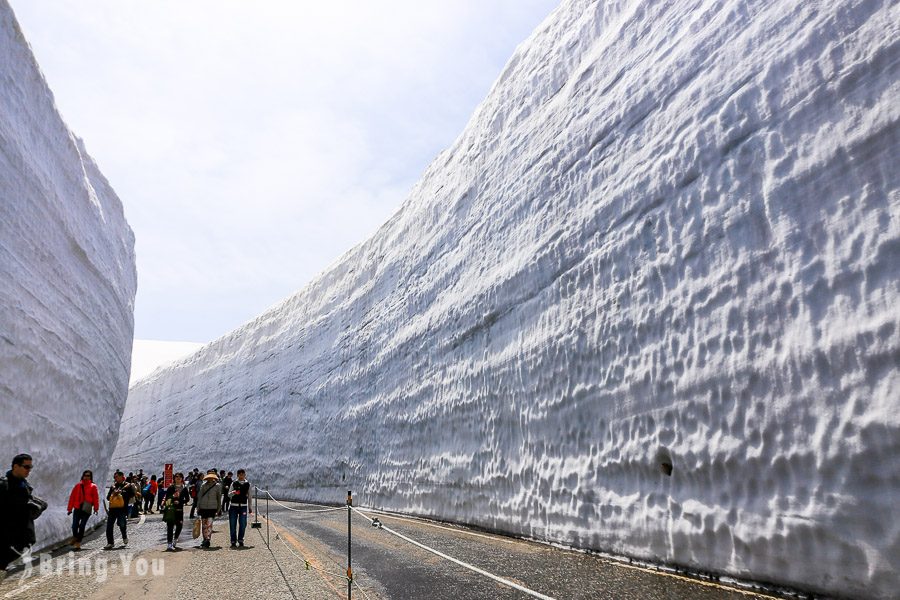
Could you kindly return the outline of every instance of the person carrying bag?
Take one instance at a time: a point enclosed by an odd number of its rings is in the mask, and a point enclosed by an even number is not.
[[[69,515],[73,515],[72,529],[73,535],[72,546],[77,550],[81,548],[81,543],[85,534],[86,525],[91,513],[99,514],[99,490],[93,482],[93,475],[91,470],[85,470],[82,475],[81,481],[74,486],[70,494],[67,511]]]

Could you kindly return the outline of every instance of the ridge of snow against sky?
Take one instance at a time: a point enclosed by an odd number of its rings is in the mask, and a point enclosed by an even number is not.
[[[431,159],[452,143],[518,43],[557,5],[556,0],[493,0],[333,2],[207,0],[135,2],[112,0],[12,0],[12,5],[69,125],[77,131],[124,203],[126,215],[135,232],[139,279],[134,331],[137,339],[209,342],[289,296],[353,246],[372,234],[398,207]]]

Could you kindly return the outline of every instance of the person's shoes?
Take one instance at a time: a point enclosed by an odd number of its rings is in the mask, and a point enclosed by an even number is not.
[[[76,540],[77,541],[73,541],[72,544],[73,548],[77,550],[81,549],[81,542]]]
[[[172,543],[168,543],[167,546],[167,551],[173,551],[174,549],[174,544]]]
[[[231,548],[235,548],[237,546],[236,542],[232,541],[231,544]]]
[[[204,548],[209,548],[211,544],[210,540],[204,540],[201,546]]]
[[[244,543],[243,541],[239,541],[239,543],[238,541],[239,547],[244,547]]]
[[[102,549],[107,550],[112,550],[114,547],[114,545],[110,543],[103,547],[105,548]]]
[[[128,543],[128,538],[126,537],[124,538],[123,539],[123,545],[127,545]]]

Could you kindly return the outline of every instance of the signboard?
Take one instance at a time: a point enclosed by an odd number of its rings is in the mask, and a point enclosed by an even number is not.
[[[164,487],[167,488],[174,484],[173,471],[173,463],[166,463],[164,469]]]

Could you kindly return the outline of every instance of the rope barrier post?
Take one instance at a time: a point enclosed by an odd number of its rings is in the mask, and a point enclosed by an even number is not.
[[[258,494],[259,488],[254,485],[254,501],[255,505],[254,512],[254,520],[252,524],[251,523],[251,528],[255,528],[257,529],[261,528],[261,524],[260,524],[258,519],[259,515],[258,498]]]
[[[269,498],[270,494],[267,493],[266,498],[266,532],[267,548],[270,548],[269,527]]]
[[[352,502],[352,491],[348,489],[347,496],[347,516],[348,530],[348,544],[347,548],[348,554],[348,565],[347,569],[348,587],[348,600],[350,600],[352,595],[352,582],[353,584],[351,561],[351,524]]]

